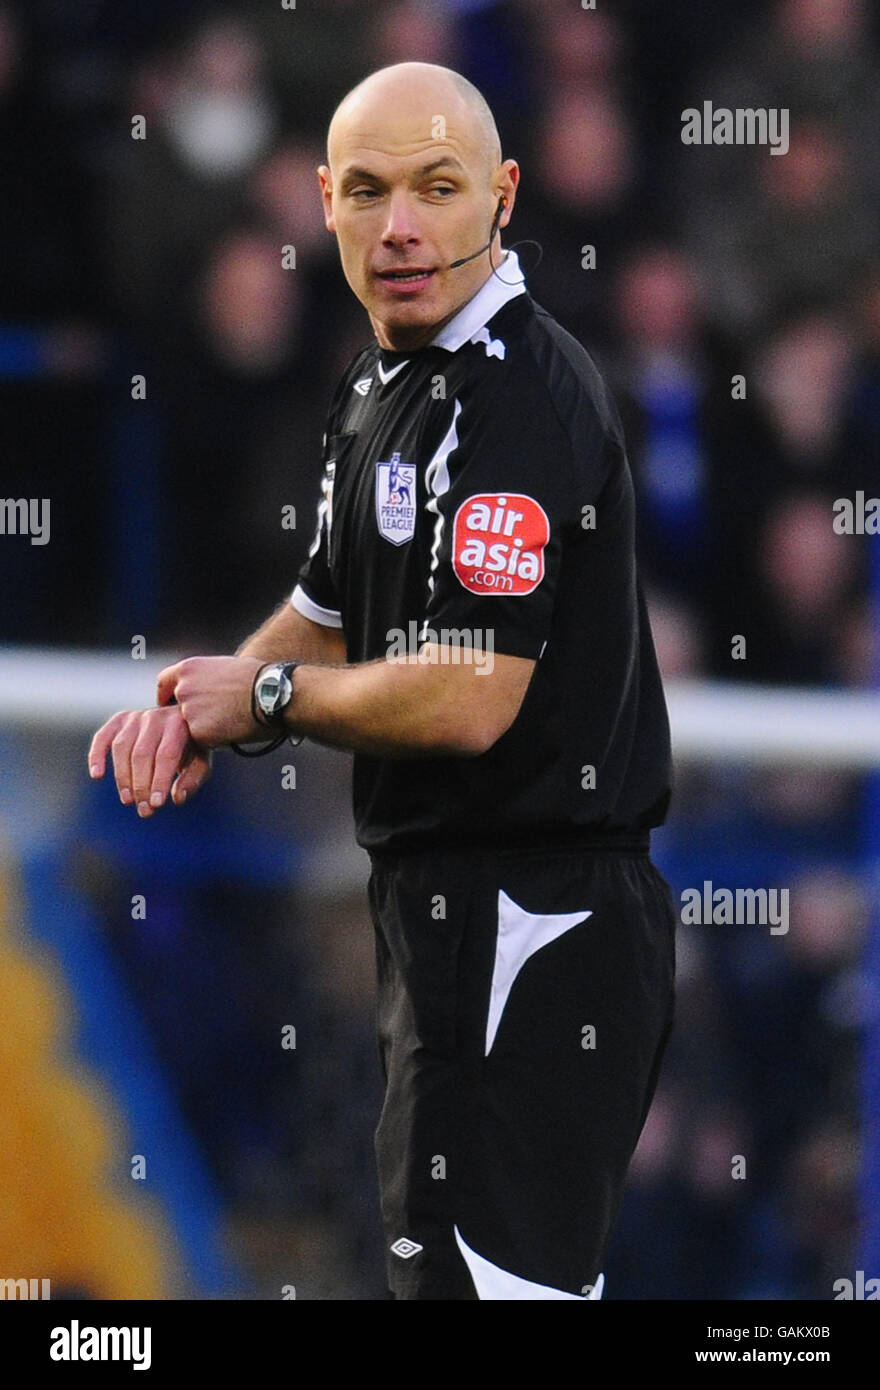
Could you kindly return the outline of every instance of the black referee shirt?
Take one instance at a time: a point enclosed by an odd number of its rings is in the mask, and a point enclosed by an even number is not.
[[[357,840],[368,850],[476,842],[534,845],[600,844],[639,836],[664,820],[670,796],[670,746],[664,698],[635,563],[633,489],[617,410],[591,357],[526,291],[512,251],[494,275],[426,347],[411,353],[390,352],[373,343],[356,356],[337,387],[328,415],[317,532],[290,601],[315,622],[343,628],[350,663],[417,648],[423,639],[472,644],[458,659],[488,662],[490,652],[537,659],[520,712],[509,730],[481,756],[383,757],[355,754],[353,791]]]

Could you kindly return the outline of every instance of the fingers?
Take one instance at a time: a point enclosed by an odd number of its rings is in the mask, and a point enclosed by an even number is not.
[[[123,805],[136,804],[139,816],[148,817],[165,802],[174,784],[174,804],[181,804],[200,787],[210,774],[211,764],[210,755],[194,744],[180,710],[174,705],[150,710],[122,712],[114,716],[95,735],[88,754],[91,776],[98,777],[105,773],[107,751],[111,751],[115,781]]]
[[[155,808],[164,803],[185,760],[187,747],[191,741],[185,721],[181,718],[165,720],[166,727],[155,755],[150,786],[150,805]]]
[[[183,663],[177,663],[162,670],[157,679],[157,705],[161,707],[167,706],[174,693],[177,682],[180,676],[180,667]]]
[[[169,792],[189,738],[189,732],[181,716],[175,711],[155,710],[142,713],[139,732],[132,748],[131,763],[133,798],[140,816],[146,816],[163,804]]]
[[[200,749],[190,741],[188,753],[184,754],[183,765],[172,790],[172,799],[176,805],[181,805],[198,791],[211,774],[212,766],[212,751]]]
[[[87,757],[90,775],[94,778],[99,778],[104,776],[106,768],[106,760],[107,754],[116,735],[121,726],[127,718],[129,712],[119,712],[109,719],[95,734],[92,740]]]
[[[143,712],[129,712],[124,718],[111,743],[114,774],[118,793],[123,804],[128,805],[133,801],[131,759],[132,748],[138,735],[141,716]]]

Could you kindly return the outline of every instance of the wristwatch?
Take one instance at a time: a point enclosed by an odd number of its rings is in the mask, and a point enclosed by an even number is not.
[[[259,669],[255,677],[252,695],[252,711],[256,722],[278,730],[284,730],[284,712],[292,700],[294,692],[292,674],[299,662],[295,661],[284,663],[270,663]]]
[[[295,747],[302,743],[304,734],[295,737],[288,733],[282,716],[293,697],[292,672],[301,662],[294,661],[286,663],[270,663],[258,668],[252,689],[251,708],[255,722],[277,732],[267,744],[253,750],[234,742],[229,745],[236,754],[250,758],[274,752],[285,740]]]

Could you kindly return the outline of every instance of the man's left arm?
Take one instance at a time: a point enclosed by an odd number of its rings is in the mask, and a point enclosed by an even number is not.
[[[396,657],[342,667],[302,664],[293,673],[294,695],[284,718],[289,731],[334,746],[378,756],[476,756],[488,750],[512,724],[520,708],[535,665],[534,659],[494,653],[476,653],[467,661],[468,651],[426,642],[415,657]],[[253,719],[251,698],[255,676],[263,663],[248,657],[196,657],[174,664],[159,675],[158,704],[167,704],[173,694],[195,742],[205,748],[267,737],[268,732]]]
[[[468,651],[442,649],[437,641],[423,644],[417,657],[390,657],[348,666],[303,665],[293,672],[294,694],[285,720],[290,730],[333,745],[378,756],[476,756],[487,751],[513,723],[550,634],[565,526],[580,537],[581,504],[595,499],[596,479],[582,497],[583,461],[576,468],[571,443],[545,382],[528,357],[492,362],[492,373],[451,404],[450,429],[459,441],[446,460],[446,476],[434,475],[431,485],[438,524],[426,586],[429,596],[421,616],[430,633],[456,632],[476,638],[491,634],[491,662],[442,660]],[[267,736],[252,719],[251,690],[259,663],[237,664],[245,658],[193,658],[161,673],[158,704],[165,704],[173,692],[197,744],[210,747]],[[597,419],[583,446],[588,458],[595,454],[597,480],[604,436]]]

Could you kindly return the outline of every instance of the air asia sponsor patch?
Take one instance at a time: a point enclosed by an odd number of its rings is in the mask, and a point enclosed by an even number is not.
[[[470,593],[490,595],[524,595],[533,591],[544,577],[544,549],[550,534],[549,519],[537,500],[522,494],[495,494],[473,494],[456,511],[453,529],[453,568],[460,582]]]
[[[415,528],[415,489],[416,465],[401,463],[399,452],[394,452],[390,462],[379,461],[376,465],[376,507],[378,526],[381,535],[398,546],[412,538]]]

